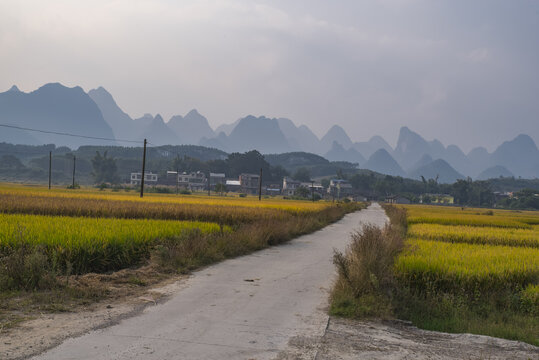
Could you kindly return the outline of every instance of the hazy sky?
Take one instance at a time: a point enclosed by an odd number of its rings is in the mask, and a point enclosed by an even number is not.
[[[15,83],[24,91],[31,91],[48,82],[60,82],[68,86],[80,85],[87,91],[101,85],[111,92],[120,106],[134,118],[146,113],[161,113],[165,119],[196,107],[215,126],[233,121],[248,114],[290,118],[297,124],[306,124],[321,137],[333,123],[341,125],[354,140],[365,140],[378,133],[394,145],[400,126],[406,125],[428,139],[437,138],[447,145],[454,143],[467,150],[480,144],[490,149],[522,132],[539,141],[539,1],[402,0],[298,1],[207,0],[185,1],[102,0],[84,1],[0,0],[0,90],[6,90]]]

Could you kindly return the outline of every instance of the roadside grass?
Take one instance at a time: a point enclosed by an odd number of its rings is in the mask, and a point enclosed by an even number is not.
[[[395,258],[402,251],[404,244],[404,235],[407,227],[406,218],[406,210],[398,208],[392,208],[386,212],[392,221],[382,229],[369,225],[364,226],[361,230],[352,234],[352,241],[344,253],[334,252],[334,262],[338,271],[338,276],[331,294],[330,314],[340,316],[355,318],[375,317],[388,318],[392,317],[394,292],[397,285],[393,269]]]
[[[518,300],[513,294],[507,293],[497,296],[483,297],[480,301],[472,302],[465,296],[446,293],[440,293],[425,295],[403,290],[395,303],[394,316],[411,321],[416,326],[423,329],[453,333],[467,333],[490,336],[526,342],[539,347],[539,322],[536,313],[535,315],[528,310],[521,308]]]
[[[507,231],[512,236],[497,245],[477,244],[474,238],[467,239],[469,243],[459,242],[447,242],[447,238],[433,236],[427,241],[420,240],[415,236],[406,236],[407,223],[417,228],[417,216],[419,212],[430,223],[427,210],[411,206],[414,221],[406,221],[407,207],[384,206],[392,225],[381,230],[374,231],[368,227],[352,235],[352,243],[344,254],[336,253],[334,259],[339,275],[332,292],[330,311],[332,315],[354,318],[396,318],[408,320],[420,328],[445,332],[478,334],[523,341],[539,347],[539,277],[537,248],[524,246],[513,236],[525,230]],[[454,224],[463,222],[464,217],[453,208],[448,211],[457,214],[457,220],[451,220],[451,214],[439,214],[443,209],[437,207],[431,215],[437,223],[452,224],[447,229],[435,228],[440,234],[451,233],[462,238],[470,237],[466,227],[456,228]],[[496,211],[496,215],[506,215],[503,224],[515,223],[514,228],[524,229],[518,223],[534,224],[539,218],[537,213],[516,214],[514,218],[509,217],[510,213],[501,214]],[[475,228],[474,236],[488,239],[488,235],[500,235],[505,231],[490,227],[485,219],[485,235]],[[396,233],[407,239],[403,246],[389,247]],[[488,215],[499,225],[501,219]],[[462,234],[457,233],[457,229],[463,230]],[[372,259],[377,259],[377,264],[372,263]],[[385,257],[378,255],[385,252]]]

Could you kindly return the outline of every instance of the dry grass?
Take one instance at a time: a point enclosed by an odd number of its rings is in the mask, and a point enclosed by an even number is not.
[[[405,210],[392,207],[387,212],[393,221],[383,229],[374,226],[368,225],[352,234],[352,241],[345,253],[335,252],[334,261],[338,271],[338,277],[333,289],[331,299],[331,314],[352,317],[368,317],[373,316],[382,317],[391,316],[391,300],[395,286],[395,279],[393,270],[395,259],[403,248],[403,232],[406,225],[406,214]]]

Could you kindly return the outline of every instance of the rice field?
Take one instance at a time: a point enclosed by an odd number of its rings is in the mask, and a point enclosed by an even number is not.
[[[465,294],[474,298],[478,293],[488,297],[499,291],[513,291],[516,297],[522,289],[539,289],[539,212],[523,211],[492,210],[451,207],[421,206],[406,206],[408,217],[407,248],[398,258],[396,264],[396,274],[405,285],[422,293],[433,292],[455,294]]]
[[[527,342],[539,347],[539,212],[438,206],[406,205],[407,219],[407,229],[404,249],[394,261],[394,274],[398,287],[395,307],[400,317],[410,320],[417,326],[426,329],[447,332],[480,334]]]
[[[104,271],[117,269],[137,263],[144,258],[153,242],[157,240],[178,237],[187,232],[197,231],[203,234],[210,234],[222,231],[231,232],[230,227],[221,228],[218,224],[192,221],[176,221],[141,219],[136,220],[55,216],[25,215],[12,214],[0,214],[0,252],[7,253],[21,246],[34,247],[43,247],[47,253],[54,254],[55,261],[63,264],[69,261],[77,273],[84,272],[89,269]]]
[[[537,212],[529,211],[522,211],[500,210],[469,208],[432,206],[415,205],[407,207],[408,219],[408,224],[419,224],[423,223],[446,225],[460,225],[511,228],[519,228],[530,229],[532,225],[539,225],[539,216]]]
[[[399,276],[412,286],[415,287],[453,293],[462,292],[472,294],[476,291],[491,292],[503,289],[522,289],[531,284],[536,284],[539,279],[539,249],[523,247],[481,245],[462,243],[452,243],[428,240],[408,239],[408,249],[397,261],[396,266]]]
[[[186,195],[146,193],[143,198],[140,198],[138,192],[122,192],[100,191],[96,189],[89,188],[73,191],[58,188],[49,190],[44,187],[9,185],[0,185],[0,195],[5,196],[23,196],[29,198],[72,199],[89,200],[124,201],[133,203],[146,204],[158,203],[163,204],[188,205],[226,206],[244,207],[262,209],[272,209],[283,210],[293,212],[309,212],[321,210],[328,206],[328,202],[316,202],[293,200],[284,200],[281,198],[265,198],[264,201],[258,201],[258,196],[249,196],[245,197],[231,196],[219,196],[214,194],[210,197],[203,195]]]
[[[409,224],[408,233],[409,238],[438,241],[467,243],[472,244],[497,245],[518,246],[532,247],[539,248],[539,225],[534,225],[529,228],[508,228],[477,226],[451,225],[445,225],[424,223]]]
[[[189,243],[192,248],[199,247],[194,257],[206,258],[205,252],[212,252],[211,258],[220,258],[255,250],[319,228],[339,218],[348,212],[360,209],[361,205],[356,203],[346,204],[326,202],[294,201],[279,199],[264,199],[258,202],[258,197],[231,197],[191,195],[148,194],[142,199],[134,192],[104,192],[89,188],[80,190],[54,189],[4,184],[0,186],[0,266],[4,258],[20,249],[31,252],[34,248],[45,253],[53,267],[61,272],[70,266],[77,273],[110,271],[136,265],[149,258],[152,252],[163,243],[175,248],[175,243]],[[199,240],[199,245],[192,243]]]

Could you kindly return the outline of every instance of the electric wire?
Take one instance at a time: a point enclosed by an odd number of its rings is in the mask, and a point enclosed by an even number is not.
[[[122,142],[135,143],[139,144],[144,142],[143,141],[137,140],[129,140],[119,139],[100,137],[88,136],[84,135],[74,134],[63,132],[50,131],[46,130],[36,129],[6,124],[0,124],[1,128],[2,127],[17,129],[21,130],[32,131],[42,133],[59,135],[64,136],[76,137],[81,138],[101,140],[109,141]]]

